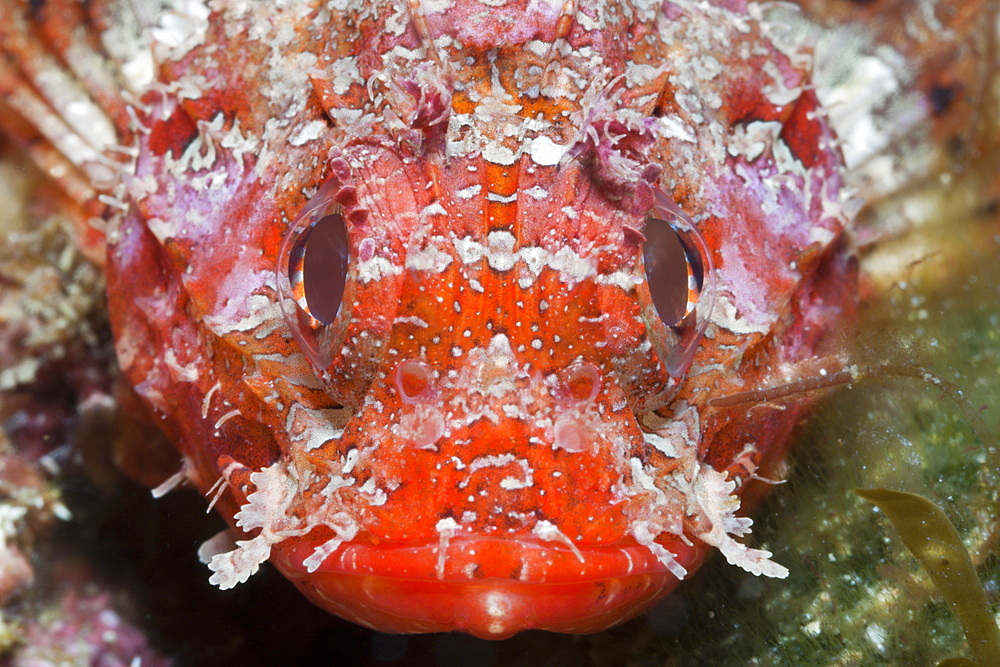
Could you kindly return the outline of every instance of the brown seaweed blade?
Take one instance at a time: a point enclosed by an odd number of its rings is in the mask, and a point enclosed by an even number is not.
[[[942,509],[922,496],[893,490],[873,488],[854,490],[860,497],[876,505],[894,525],[907,548],[917,557],[963,626],[969,645],[979,665],[1000,665],[1000,633],[987,604],[985,593],[967,550],[961,540],[957,531]]]

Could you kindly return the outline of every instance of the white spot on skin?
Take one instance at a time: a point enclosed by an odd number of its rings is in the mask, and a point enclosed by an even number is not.
[[[387,500],[387,496],[386,492],[376,486],[376,482],[374,478],[369,478],[364,484],[357,489],[359,494],[365,496],[371,506],[379,506],[384,505]]]
[[[547,251],[543,248],[537,247],[525,247],[520,250],[519,255],[524,262],[531,273],[537,276],[541,273],[542,269],[545,265],[546,259],[548,255]]]
[[[417,271],[425,271],[433,273],[441,273],[450,265],[453,260],[451,255],[441,250],[434,245],[429,245],[425,248],[412,250],[407,254],[406,261],[407,268]]]
[[[471,264],[480,260],[485,254],[485,249],[482,244],[469,237],[459,239],[455,239],[453,242],[456,252],[463,264]]]
[[[164,361],[170,373],[171,378],[176,382],[195,382],[200,376],[197,365],[194,361],[183,366],[178,362],[176,354],[173,349],[168,349],[164,356]]]
[[[318,120],[308,122],[299,128],[288,140],[291,145],[296,146],[301,146],[311,141],[318,139],[328,127],[325,121]]]
[[[593,443],[586,430],[581,424],[581,418],[576,411],[567,411],[557,417],[553,426],[553,448],[560,448],[568,452],[577,453],[588,450]]]
[[[416,316],[410,316],[406,317],[397,317],[393,322],[393,324],[410,324],[422,328],[428,328],[429,324],[422,319]]]
[[[648,64],[637,63],[630,61],[626,63],[625,81],[629,88],[644,86],[654,81],[660,73],[664,71],[664,68]]]
[[[504,166],[509,166],[514,164],[516,160],[516,154],[509,148],[492,141],[484,146],[481,153],[483,159],[491,163]]]
[[[504,632],[509,625],[510,618],[512,614],[513,606],[504,593],[500,591],[492,590],[486,593],[484,600],[485,610],[491,619],[489,626],[489,630],[494,634],[500,634]]]
[[[454,6],[454,0],[421,0],[420,6],[423,11],[428,14],[435,13],[443,13],[450,9]]]
[[[535,163],[541,166],[552,166],[558,164],[569,147],[554,143],[548,136],[543,135],[534,138],[528,151],[530,156]]]
[[[395,265],[385,258],[376,256],[369,260],[358,262],[357,266],[358,272],[358,279],[363,284],[374,281],[378,281],[388,276],[397,275],[402,273],[402,267]]]
[[[473,460],[468,466],[469,474],[481,469],[488,467],[502,467],[515,461],[516,457],[513,454],[508,453],[500,455],[494,455],[480,456]]]
[[[221,337],[234,332],[248,332],[276,321],[283,321],[279,306],[270,296],[263,294],[251,294],[249,290],[238,294],[240,279],[237,271],[233,271],[224,282],[219,291],[220,301],[212,314],[204,316],[204,322],[213,332]],[[232,290],[232,296],[224,296]]]
[[[506,477],[499,482],[500,487],[506,490],[515,490],[525,488],[529,488],[534,485],[533,476],[533,471],[529,466],[527,460],[522,459],[519,461],[524,471],[524,478],[520,479],[513,477]]]
[[[814,244],[819,244],[823,246],[829,245],[835,236],[834,232],[822,227],[815,226],[810,228],[809,241]]]
[[[465,264],[471,264],[477,262],[485,257],[491,268],[497,271],[508,271],[514,268],[520,259],[532,275],[537,277],[546,266],[554,271],[558,271],[562,282],[573,284],[588,278],[595,278],[601,281],[622,283],[623,289],[629,289],[642,280],[623,272],[617,272],[608,277],[597,276],[597,255],[582,255],[567,246],[561,247],[554,253],[544,248],[536,246],[523,247],[515,252],[516,240],[513,234],[505,230],[496,230],[488,234],[486,246],[469,237],[454,240],[453,245],[460,260]],[[579,217],[574,210],[566,208],[573,217]],[[527,281],[531,280],[530,276],[520,276],[519,280]]]
[[[560,279],[564,282],[575,283],[597,274],[597,263],[595,257],[584,257],[578,254],[568,247],[563,246],[549,259],[549,266],[560,273]]]
[[[536,200],[541,201],[550,197],[550,191],[540,186],[536,185],[524,191],[524,194]]]
[[[741,317],[727,293],[718,293],[716,299],[715,306],[712,313],[712,323],[735,334],[767,333],[770,329],[770,322],[755,322],[747,317]]]
[[[343,434],[343,430],[347,421],[354,413],[354,408],[326,409],[312,409],[296,403],[290,407],[285,422],[285,428],[291,442],[301,447],[306,452],[318,449],[330,441],[339,439]]]
[[[461,189],[455,192],[455,196],[461,199],[470,199],[477,195],[482,189],[482,185],[476,184],[471,186]]]
[[[438,202],[434,202],[424,207],[420,213],[419,218],[421,222],[426,222],[433,216],[437,215],[444,216],[448,214],[447,210]]]
[[[732,131],[732,135],[727,143],[727,151],[734,157],[743,156],[747,162],[753,161],[771,146],[782,130],[782,124],[775,121],[754,121],[744,125],[736,125]]]
[[[333,92],[339,95],[347,94],[352,84],[364,85],[364,80],[359,71],[356,56],[342,56],[331,63],[328,76],[333,88]]]
[[[768,60],[763,64],[763,71],[774,79],[772,83],[764,87],[763,92],[771,103],[776,106],[783,106],[796,100],[801,95],[802,91],[801,87],[788,88],[784,80],[784,76],[778,66],[774,61]]]
[[[696,143],[696,137],[693,129],[684,121],[679,117],[675,115],[666,115],[660,118],[660,133],[663,137],[677,139],[690,143]]]
[[[510,195],[502,195],[498,193],[488,192],[487,195],[487,200],[491,202],[502,203],[506,204],[516,202],[518,197],[517,191]]]
[[[516,241],[515,237],[509,232],[501,230],[490,232],[487,238],[489,247],[487,258],[489,265],[494,269],[498,271],[506,271],[512,269],[517,260],[518,255],[513,252]]]

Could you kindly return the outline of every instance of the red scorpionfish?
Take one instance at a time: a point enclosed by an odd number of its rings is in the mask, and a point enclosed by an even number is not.
[[[757,6],[740,0],[509,0],[354,0],[259,3],[180,3],[149,28],[150,52],[121,53],[132,95],[102,103],[123,146],[124,168],[107,178],[109,303],[122,371],[183,455],[183,469],[159,490],[186,480],[204,492],[233,528],[201,548],[213,582],[225,590],[246,581],[268,559],[318,605],[353,622],[392,633],[455,630],[498,639],[531,627],[577,634],[598,631],[638,614],[692,575],[714,547],[731,563],[755,574],[783,578],[786,569],[740,541],[753,523],[745,515],[775,477],[809,397],[794,396],[779,410],[712,401],[816,374],[831,334],[852,314],[854,265],[844,232],[849,210],[835,138],[809,82],[809,56],[784,45]],[[120,5],[93,3],[104,12],[126,12]]]

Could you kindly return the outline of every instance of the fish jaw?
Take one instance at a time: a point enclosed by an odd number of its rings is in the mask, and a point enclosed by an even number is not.
[[[310,573],[303,563],[317,546],[307,540],[278,545],[271,560],[315,605],[359,624],[391,633],[420,633],[458,630],[485,639],[503,639],[524,630],[535,629],[574,634],[598,632],[634,617],[674,590],[681,580],[665,568],[649,550],[635,543],[583,550],[536,539],[503,540],[470,536],[455,539],[445,546],[439,541],[417,545],[350,544]],[[692,572],[701,565],[707,546],[676,541],[669,546],[679,564]]]

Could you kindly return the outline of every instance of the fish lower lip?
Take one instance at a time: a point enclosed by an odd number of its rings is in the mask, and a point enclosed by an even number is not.
[[[315,604],[354,622],[386,632],[423,633],[458,629],[483,638],[498,639],[532,628],[569,633],[596,632],[631,618],[674,589],[680,582],[648,549],[637,544],[586,548],[575,552],[563,544],[537,540],[464,536],[451,539],[442,564],[438,542],[416,545],[376,545],[357,543],[344,545],[310,574],[302,564],[316,546],[305,542],[277,545],[271,559]],[[693,572],[704,557],[704,547],[677,542],[668,546],[679,564]]]

